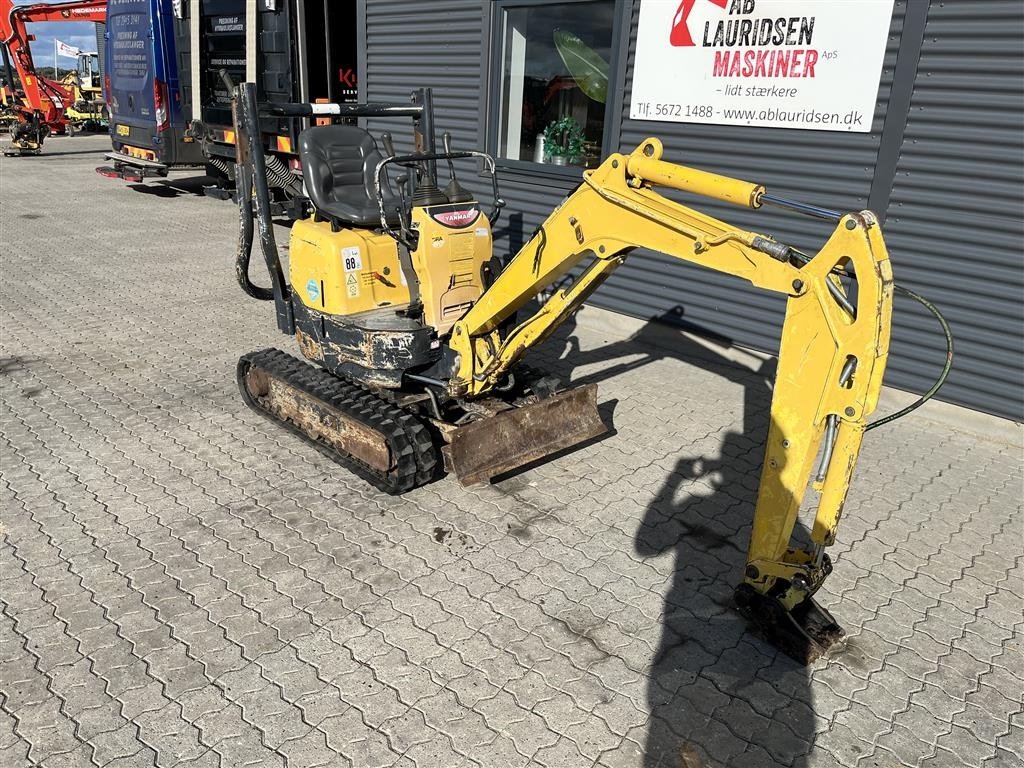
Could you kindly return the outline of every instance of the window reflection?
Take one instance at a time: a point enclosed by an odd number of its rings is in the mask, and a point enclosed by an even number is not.
[[[559,165],[596,166],[600,161],[608,95],[615,0],[604,0],[600,2],[564,3],[505,9],[503,22],[501,116],[498,154],[503,158]]]

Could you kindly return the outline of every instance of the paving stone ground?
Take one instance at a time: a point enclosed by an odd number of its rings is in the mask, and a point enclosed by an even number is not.
[[[599,381],[602,406],[617,430],[607,438],[491,486],[462,489],[446,479],[397,499],[379,494],[244,408],[232,384],[237,356],[272,344],[295,351],[274,329],[271,308],[243,297],[233,280],[234,208],[158,182],[141,189],[94,175],[104,137],[51,138],[42,157],[2,160],[1,369],[2,615],[0,619],[0,766],[122,766],[586,766],[1007,767],[1024,765],[1021,449],[1012,429],[980,434],[928,408],[868,436],[834,554],[836,568],[820,596],[850,632],[846,650],[805,670],[749,634],[731,606],[731,590],[740,577],[768,412],[768,375],[704,354],[684,339],[671,351],[579,325],[564,330],[536,360],[580,381]]]

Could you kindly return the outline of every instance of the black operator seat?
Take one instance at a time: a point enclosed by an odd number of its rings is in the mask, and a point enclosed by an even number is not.
[[[317,212],[323,217],[333,219],[342,225],[372,228],[380,226],[380,211],[377,203],[374,178],[377,165],[383,158],[377,148],[374,138],[363,128],[347,125],[329,125],[306,128],[299,135],[299,152],[306,189]],[[400,200],[391,191],[386,176],[382,174],[383,200],[389,226],[399,225],[398,209]]]

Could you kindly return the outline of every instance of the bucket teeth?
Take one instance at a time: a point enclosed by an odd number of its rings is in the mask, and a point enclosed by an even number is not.
[[[846,634],[829,611],[823,608],[809,596],[788,612],[777,599],[758,592],[748,584],[742,584],[735,590],[735,600],[740,612],[764,638],[799,663],[809,666],[842,642]]]

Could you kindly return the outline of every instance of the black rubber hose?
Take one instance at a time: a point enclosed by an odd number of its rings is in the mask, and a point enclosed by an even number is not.
[[[270,198],[264,152],[262,146],[255,84],[248,82],[240,85],[237,94],[242,131],[237,140],[246,140],[248,162],[244,165],[248,172],[247,181],[253,186],[248,194],[240,192],[240,206],[255,203],[255,224],[267,269],[271,279],[275,301],[281,301],[282,308],[288,301],[288,288],[284,276],[276,243],[270,209]]]
[[[895,292],[902,294],[916,301],[926,308],[936,319],[939,323],[945,336],[947,349],[945,363],[939,376],[929,390],[914,402],[894,413],[872,422],[865,427],[865,431],[873,429],[900,418],[918,408],[933,397],[943,385],[947,379],[952,367],[954,356],[954,342],[952,333],[948,323],[937,307],[927,299],[912,291],[898,285],[894,285]]]
[[[252,208],[252,192],[251,167],[238,164],[236,168],[236,191],[239,208],[239,232],[236,262],[236,277],[243,291],[252,298],[263,301],[274,300],[273,290],[256,285],[249,279],[249,267],[254,239],[254,216]]]
[[[235,168],[236,193],[239,207],[239,232],[236,257],[236,278],[243,291],[251,297],[261,301],[274,300],[274,294],[272,290],[255,285],[251,282],[248,272],[254,238],[254,214],[252,208],[252,165],[245,165],[236,161]],[[238,118],[240,107],[234,83],[226,69],[221,69],[218,74],[231,97],[232,111],[232,123],[239,141],[243,140],[244,132],[239,131]]]

